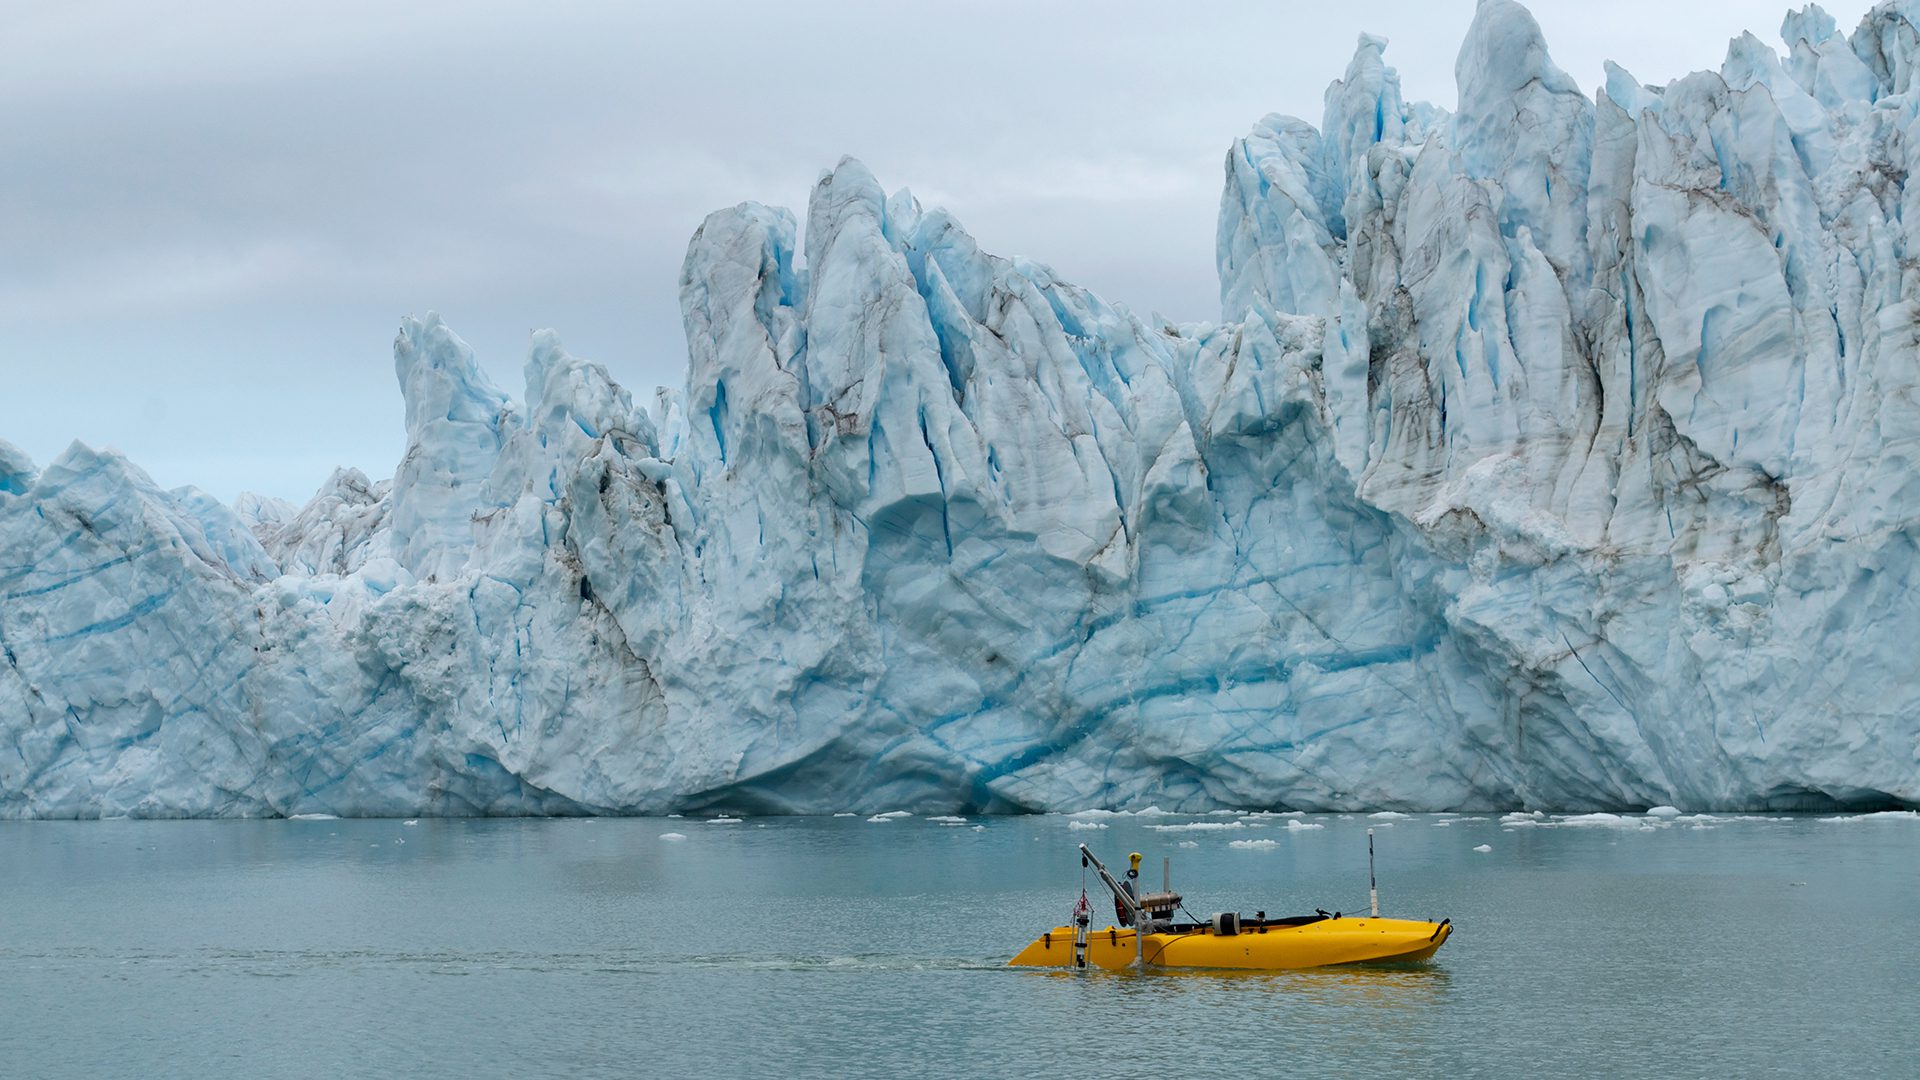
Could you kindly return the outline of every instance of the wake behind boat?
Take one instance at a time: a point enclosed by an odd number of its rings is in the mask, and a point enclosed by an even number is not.
[[[1122,969],[1135,967],[1282,970],[1360,963],[1396,963],[1428,960],[1453,932],[1450,919],[1433,922],[1378,917],[1377,888],[1372,890],[1371,914],[1360,918],[1322,911],[1307,916],[1268,918],[1264,911],[1247,920],[1236,913],[1216,913],[1207,921],[1176,922],[1172,919],[1183,898],[1166,887],[1160,892],[1136,896],[1133,886],[1141,856],[1134,852],[1126,884],[1122,885],[1083,843],[1079,847],[1084,868],[1091,866],[1113,894],[1121,924],[1093,931],[1091,907],[1084,888],[1071,924],[1049,930],[1009,961],[1011,966]]]

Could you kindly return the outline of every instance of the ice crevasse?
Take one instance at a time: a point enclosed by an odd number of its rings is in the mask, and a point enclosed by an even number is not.
[[[641,403],[546,332],[535,335],[518,398],[498,389],[437,317],[405,321],[394,347],[409,444],[391,482],[340,471],[305,506],[160,488],[124,457],[76,445],[42,469],[0,442],[0,817],[926,810],[1121,808],[1804,808],[1920,802],[1920,471],[1920,68],[1920,3],[1881,3],[1846,37],[1817,6],[1787,16],[1783,51],[1742,35],[1719,68],[1650,88],[1616,67],[1591,97],[1552,63],[1533,17],[1509,0],[1483,0],[1459,57],[1457,112],[1404,101],[1380,39],[1363,37],[1318,126],[1272,115],[1228,150],[1218,236],[1223,320],[1203,326],[1144,320],[1026,261],[983,254],[958,224],[844,159],[813,188],[803,237],[789,213],[749,203],[711,215],[692,238],[680,286],[690,355],[686,387]]]

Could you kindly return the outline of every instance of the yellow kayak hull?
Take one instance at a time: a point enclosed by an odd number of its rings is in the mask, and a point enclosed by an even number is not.
[[[1360,963],[1392,963],[1428,960],[1451,935],[1452,923],[1364,917],[1342,917],[1292,925],[1244,926],[1238,934],[1218,935],[1209,927],[1146,935],[1142,955],[1148,967],[1283,970]],[[1131,967],[1137,958],[1134,929],[1111,927],[1088,932],[1087,966],[1115,970]],[[1074,968],[1074,936],[1072,927],[1060,926],[1043,935],[1009,961],[1011,966]]]

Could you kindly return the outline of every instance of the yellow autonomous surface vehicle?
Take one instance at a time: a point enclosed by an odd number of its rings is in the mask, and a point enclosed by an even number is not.
[[[1235,913],[1216,913],[1207,921],[1176,922],[1172,917],[1182,898],[1169,890],[1137,896],[1130,886],[1141,856],[1135,852],[1128,887],[1119,883],[1083,844],[1079,846],[1084,865],[1091,865],[1112,892],[1124,926],[1091,928],[1091,907],[1083,893],[1072,924],[1053,928],[1012,958],[1011,966],[1060,967],[1072,969],[1189,968],[1280,970],[1360,963],[1396,963],[1428,960],[1453,932],[1450,918],[1435,922],[1378,917],[1377,889],[1373,890],[1372,915],[1350,916],[1322,911],[1306,916],[1268,918],[1263,911],[1250,920]]]

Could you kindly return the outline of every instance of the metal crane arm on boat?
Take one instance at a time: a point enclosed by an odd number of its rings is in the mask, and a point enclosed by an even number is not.
[[[1088,861],[1119,902],[1130,912],[1135,926],[1144,926],[1145,913],[1134,896],[1124,890],[1097,857],[1093,855],[1086,845],[1083,843],[1078,845],[1084,860]]]

